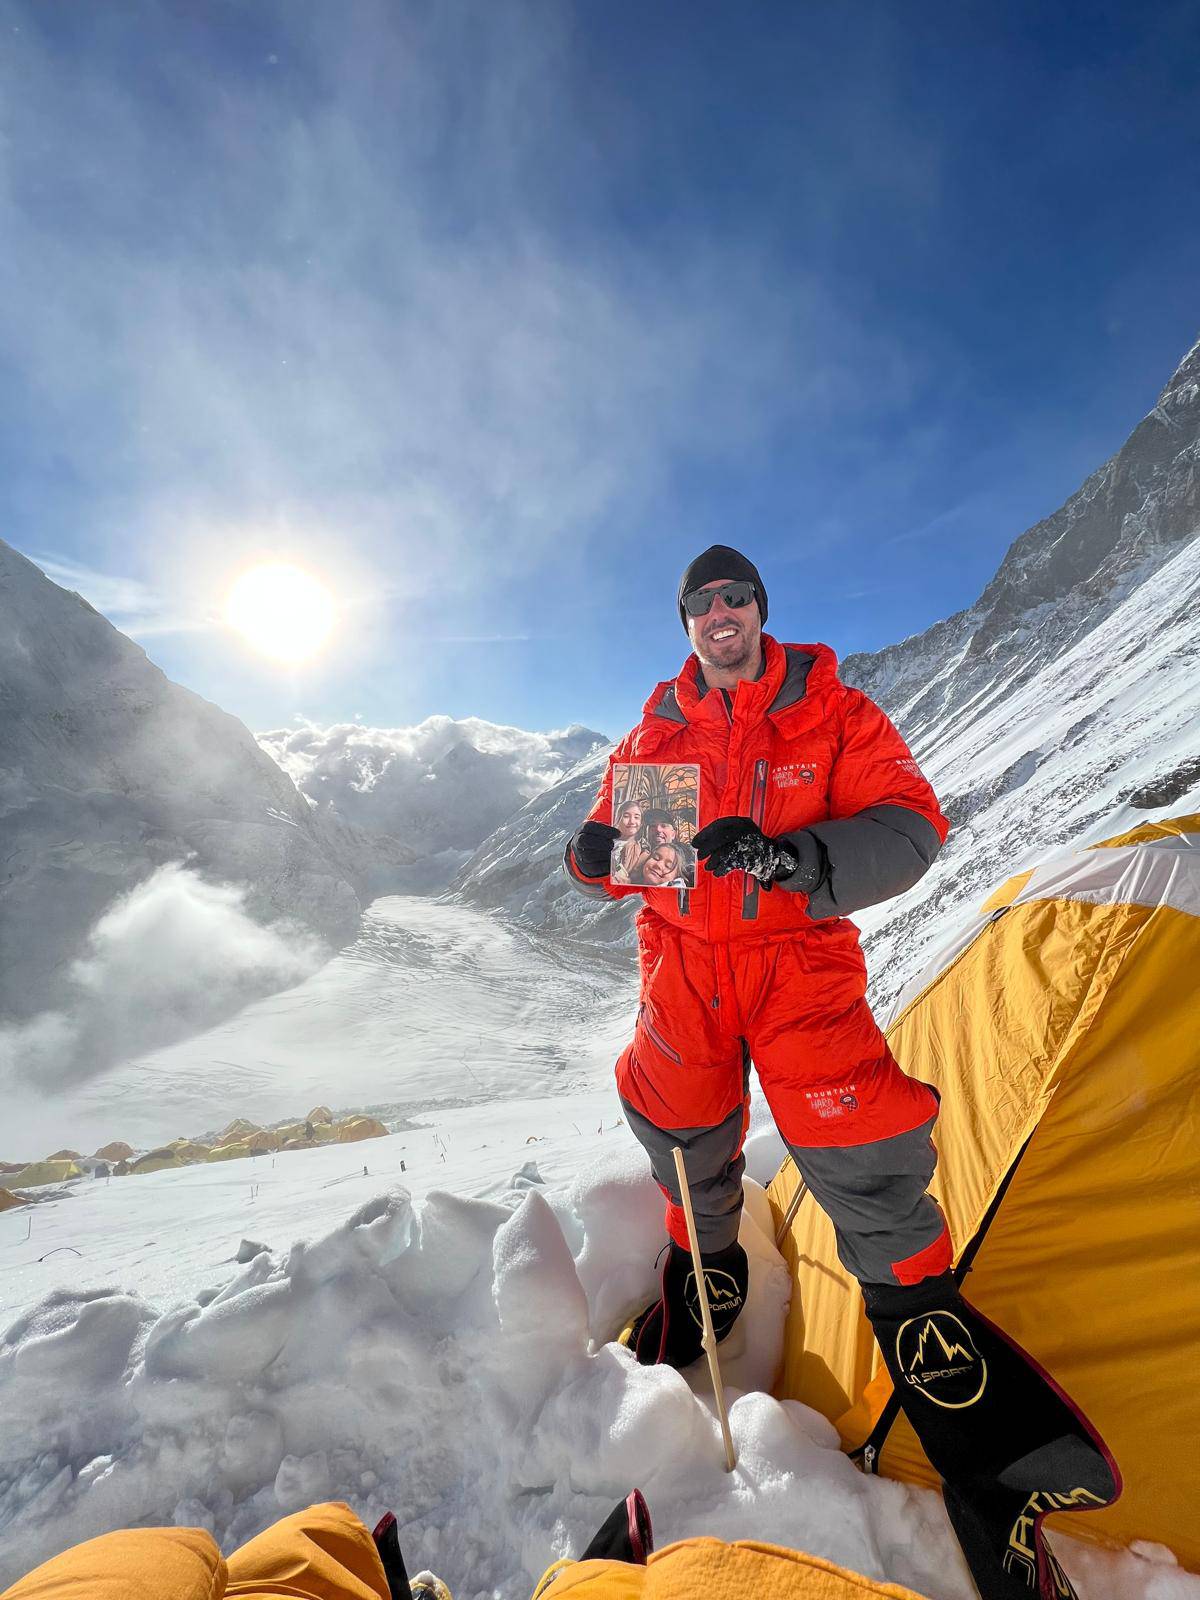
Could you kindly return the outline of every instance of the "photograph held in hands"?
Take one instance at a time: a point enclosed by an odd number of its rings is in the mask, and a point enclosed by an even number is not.
[[[690,764],[619,763],[614,769],[612,826],[619,830],[612,852],[610,878],[613,883],[648,888],[690,889],[696,886],[696,858],[692,843],[697,830],[699,811],[699,765]]]

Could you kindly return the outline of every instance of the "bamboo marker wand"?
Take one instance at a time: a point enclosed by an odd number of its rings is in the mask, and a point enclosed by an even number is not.
[[[687,1225],[689,1242],[697,1285],[698,1300],[702,1319],[702,1344],[707,1356],[724,1445],[726,1470],[731,1473],[737,1464],[728,1419],[716,1348],[716,1342],[708,1299],[707,1288],[697,1237],[689,1187],[681,1147],[675,1147],[673,1152],[679,1187]]]

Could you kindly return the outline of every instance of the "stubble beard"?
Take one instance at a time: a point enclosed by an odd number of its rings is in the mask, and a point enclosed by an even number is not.
[[[750,664],[754,654],[754,642],[744,630],[739,630],[739,635],[722,646],[714,647],[708,639],[702,638],[697,640],[693,646],[701,665],[719,672],[738,672]]]

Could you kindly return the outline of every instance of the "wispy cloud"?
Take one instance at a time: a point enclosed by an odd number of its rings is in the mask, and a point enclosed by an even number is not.
[[[216,619],[173,614],[162,597],[141,581],[91,569],[67,560],[37,554],[33,558],[52,581],[78,594],[125,633],[135,638],[209,630],[217,626]]]
[[[572,126],[577,83],[569,11],[539,6],[449,6],[415,10],[365,5],[353,29],[324,9],[263,5],[251,25],[180,27],[177,8],[146,6],[136,33],[78,18],[74,54],[39,33],[36,9],[12,42],[5,92],[21,135],[0,148],[0,291],[10,314],[6,355],[83,484],[95,541],[132,551],[161,608],[114,583],[106,592],[142,634],[198,625],[236,562],[285,550],[337,575],[347,592],[380,599],[400,573],[406,598],[434,593],[462,613],[452,639],[492,637],[476,620],[482,585],[637,537],[645,511],[683,459],[746,460],[782,427],[851,402],[864,384],[868,340],[814,281],[775,269],[763,244],[662,219],[653,250],[619,227],[578,226],[586,210],[546,206],[567,169],[556,166],[556,133]],[[875,338],[869,347],[871,397],[910,381],[904,357]],[[126,50],[171,92],[160,97],[123,59]],[[607,105],[618,147],[624,107]]]

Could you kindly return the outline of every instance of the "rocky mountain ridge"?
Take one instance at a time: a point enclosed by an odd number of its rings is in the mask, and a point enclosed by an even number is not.
[[[237,719],[168,679],[140,649],[78,595],[50,582],[35,564],[0,540],[0,830],[5,845],[0,873],[0,1017],[20,1020],[59,1003],[72,962],[93,924],[117,898],[169,863],[184,863],[208,880],[245,886],[245,911],[259,922],[286,919],[336,949],[357,932],[360,906],[348,865],[318,832],[305,801]]]

